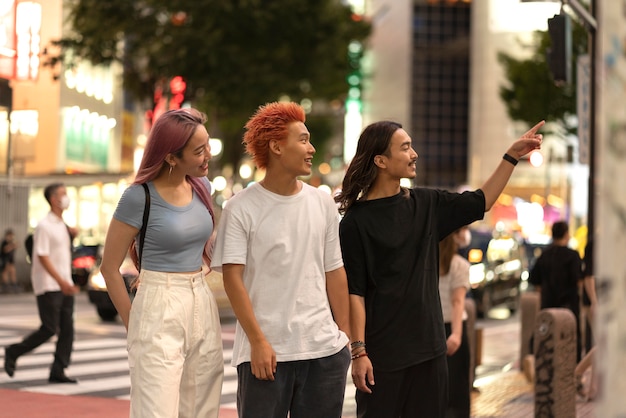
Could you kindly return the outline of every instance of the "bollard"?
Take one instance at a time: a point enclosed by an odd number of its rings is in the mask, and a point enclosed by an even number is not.
[[[576,366],[576,318],[570,310],[562,308],[551,308],[541,310],[537,317],[534,335],[535,370],[535,418],[570,418],[576,416],[576,404],[574,371]]]
[[[520,319],[521,323],[520,354],[519,364],[521,369],[523,370],[525,360],[527,355],[532,354],[532,344],[531,342],[535,327],[536,319],[540,309],[540,297],[538,292],[532,291],[522,292],[520,299]]]
[[[473,385],[475,377],[475,369],[477,365],[475,357],[476,349],[476,337],[475,332],[476,312],[476,308],[475,301],[471,298],[465,298],[465,310],[467,314],[466,325],[466,329],[468,341],[470,352],[470,371],[469,375],[470,391],[473,389]]]

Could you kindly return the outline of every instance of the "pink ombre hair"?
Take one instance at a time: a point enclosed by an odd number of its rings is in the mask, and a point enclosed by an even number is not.
[[[155,179],[166,164],[165,158],[169,153],[181,158],[183,149],[195,132],[198,126],[206,124],[207,118],[205,114],[195,109],[188,108],[167,111],[159,117],[151,128],[141,162],[133,184],[139,184],[146,183]],[[197,177],[187,176],[186,179],[207,208],[215,222],[212,200],[211,196],[202,180]],[[210,266],[210,259],[214,237],[214,233],[205,246],[204,257],[206,263]],[[138,265],[133,241],[130,254],[136,266]]]
[[[251,117],[245,126],[246,130],[243,138],[243,142],[246,148],[246,152],[250,155],[258,168],[266,168],[269,161],[269,142],[272,140],[280,141],[287,138],[288,134],[288,125],[293,122],[305,122],[305,113],[303,108],[295,102],[272,102],[259,107],[255,114]]]
[[[167,111],[162,114],[153,125],[149,134],[141,163],[133,184],[141,184],[154,180],[166,164],[165,158],[169,154],[173,154],[180,158],[184,147],[194,134],[198,126],[206,124],[207,118],[205,114],[195,109],[188,108]],[[187,176],[187,180],[209,210],[213,216],[212,200],[200,178]]]

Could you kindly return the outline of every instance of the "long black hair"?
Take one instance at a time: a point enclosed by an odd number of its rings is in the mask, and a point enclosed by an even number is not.
[[[388,155],[391,138],[396,131],[402,128],[402,124],[391,121],[380,121],[368,125],[361,134],[359,138],[355,155],[347,169],[342,185],[342,190],[336,195],[335,200],[339,205],[339,212],[343,214],[348,211],[357,199],[362,195],[366,195],[369,189],[374,182],[377,176],[377,167],[374,163],[374,157],[378,155]]]

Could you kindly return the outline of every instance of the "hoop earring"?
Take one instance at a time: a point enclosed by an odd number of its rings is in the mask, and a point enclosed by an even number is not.
[[[171,165],[169,165],[168,180],[169,182],[173,168],[173,166]]]

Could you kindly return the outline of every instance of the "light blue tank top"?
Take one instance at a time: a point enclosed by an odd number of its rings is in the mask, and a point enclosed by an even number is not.
[[[151,204],[141,263],[143,269],[166,272],[180,272],[195,271],[201,268],[204,245],[209,238],[213,230],[213,222],[209,211],[200,198],[194,191],[191,203],[183,207],[173,206],[163,200],[156,190],[152,182],[148,182]],[[133,184],[125,190],[113,215],[116,220],[141,229],[145,202],[145,192],[141,185]],[[207,189],[211,190],[208,180],[206,180]],[[139,248],[139,234],[136,241]]]

